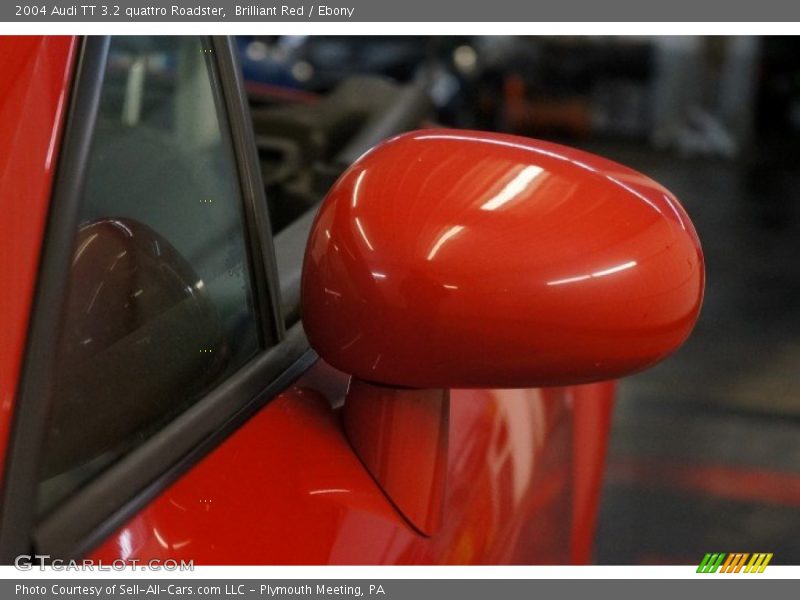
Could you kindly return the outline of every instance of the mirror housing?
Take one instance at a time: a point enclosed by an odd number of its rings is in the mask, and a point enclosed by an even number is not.
[[[303,323],[310,343],[321,357],[336,368],[364,380],[387,385],[420,388],[521,388],[576,384],[617,378],[651,366],[675,350],[686,340],[698,317],[704,286],[703,255],[693,225],[675,197],[662,186],[638,172],[595,155],[550,143],[508,135],[452,130],[422,130],[394,137],[361,156],[338,180],[325,199],[313,225],[306,252],[302,280]]]

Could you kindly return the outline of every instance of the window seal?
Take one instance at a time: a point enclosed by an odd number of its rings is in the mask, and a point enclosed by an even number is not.
[[[281,340],[285,335],[284,319],[281,313],[280,291],[277,284],[278,274],[264,185],[260,168],[250,112],[234,41],[227,36],[213,36],[212,41],[212,54],[216,61],[216,69],[225,105],[240,181],[240,186],[245,202],[245,219],[250,247],[251,278],[254,283],[264,345],[268,346]]]

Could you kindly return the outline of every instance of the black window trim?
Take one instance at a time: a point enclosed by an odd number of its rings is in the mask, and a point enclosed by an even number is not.
[[[284,319],[280,311],[280,291],[278,283],[278,272],[271,231],[271,227],[250,112],[235,43],[231,37],[215,36],[212,40],[213,56],[216,60],[216,68],[228,117],[228,128],[232,137],[241,191],[245,198],[245,220],[251,245],[249,254],[253,281],[255,286],[258,307],[261,317],[263,340],[276,342],[282,340],[285,335]]]
[[[55,353],[54,334],[57,330],[68,277],[69,258],[81,200],[82,186],[97,114],[110,38],[89,36],[81,41],[60,157],[53,190],[25,354],[0,499],[0,564],[11,564],[16,556],[36,552],[58,558],[78,558],[94,548],[217,446],[237,428],[312,365],[316,357],[299,322],[286,330],[280,306],[276,263],[261,174],[244,89],[233,40],[225,37],[212,38],[212,48],[234,147],[241,188],[245,201],[245,219],[250,244],[249,253],[263,339],[278,343],[261,350],[255,357],[145,442],[79,490],[38,523],[35,513],[39,458],[49,402],[52,394]]]

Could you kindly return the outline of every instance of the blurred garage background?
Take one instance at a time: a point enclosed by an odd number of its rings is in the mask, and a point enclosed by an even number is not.
[[[350,37],[244,37],[238,39],[276,232],[288,227],[305,209],[318,201],[342,169],[364,149],[388,135],[426,123],[509,132],[554,140],[602,154],[638,169],[667,186],[681,199],[697,227],[705,251],[708,279],[705,303],[695,334],[678,354],[651,370],[623,381],[615,414],[594,559],[599,564],[693,564],[708,551],[773,552],[775,564],[800,564],[800,37],[597,37]]]

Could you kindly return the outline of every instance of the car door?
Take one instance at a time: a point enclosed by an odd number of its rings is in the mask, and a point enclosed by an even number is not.
[[[456,563],[567,562],[586,550],[596,495],[598,464],[584,478],[595,492],[574,488],[576,473],[575,407],[588,398],[607,408],[613,390],[607,384],[542,390],[456,390],[452,391],[444,520],[436,533],[423,533],[406,519],[352,451],[338,414],[350,379],[314,355],[286,297],[300,267],[303,226],[294,240],[272,239],[241,78],[230,40],[187,37],[88,38],[83,44],[59,164],[26,363],[15,439],[38,443],[39,452],[22,454],[12,444],[10,460],[20,463],[4,508],[19,524],[6,547],[61,557],[87,556],[107,560],[193,560],[198,564]],[[593,434],[601,448],[606,431]]]

